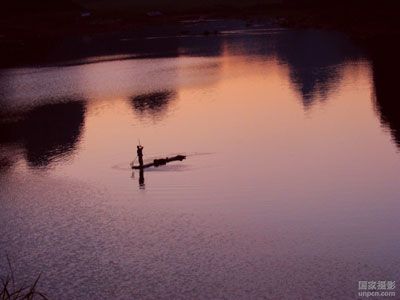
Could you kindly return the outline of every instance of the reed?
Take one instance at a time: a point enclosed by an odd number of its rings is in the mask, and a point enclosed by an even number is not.
[[[0,277],[0,300],[33,300],[37,299],[48,300],[47,296],[43,293],[37,290],[37,286],[40,279],[40,274],[32,284],[28,285],[18,286],[16,283],[14,275],[14,271],[8,255],[6,256],[9,270],[9,274],[4,277]]]

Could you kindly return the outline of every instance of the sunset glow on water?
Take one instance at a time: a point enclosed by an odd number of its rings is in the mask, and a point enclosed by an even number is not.
[[[0,244],[28,280],[42,271],[41,285],[58,299],[143,298],[209,298],[252,299],[313,298],[334,299],[354,298],[359,280],[370,279],[394,280],[399,274],[400,243],[398,238],[400,158],[396,135],[382,116],[370,59],[348,40],[339,34],[326,32],[278,30],[267,34],[213,37],[204,44],[204,53],[191,53],[190,42],[179,41],[176,56],[115,60],[79,64],[1,70],[0,85],[2,123],[0,187]],[[138,185],[139,174],[130,169],[139,139],[144,148],[145,160],[180,154],[188,155],[186,160],[144,171],[145,185]],[[302,51],[310,44],[314,45],[314,51]],[[61,297],[55,291],[62,289],[68,286]]]

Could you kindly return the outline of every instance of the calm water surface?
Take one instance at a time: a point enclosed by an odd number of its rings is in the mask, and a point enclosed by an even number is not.
[[[400,245],[398,220],[400,216],[400,158],[396,127],[388,116],[377,90],[373,62],[347,39],[336,33],[271,29],[226,32],[218,36],[162,37],[171,49],[161,49],[169,54],[150,58],[112,57],[93,57],[76,64],[0,70],[0,112],[1,116],[0,223],[1,273],[6,274],[5,252],[9,255],[20,281],[33,280],[41,272],[40,288],[53,299],[152,299],[156,298],[181,299],[285,299],[355,299],[359,280],[400,280]],[[188,156],[186,161],[144,171],[144,184],[139,184],[139,174],[129,169],[139,138],[144,147],[145,159],[182,153]]]

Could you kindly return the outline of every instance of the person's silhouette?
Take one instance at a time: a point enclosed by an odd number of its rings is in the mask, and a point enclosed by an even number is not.
[[[139,162],[140,168],[143,168],[143,146],[139,145],[137,147],[137,154]]]

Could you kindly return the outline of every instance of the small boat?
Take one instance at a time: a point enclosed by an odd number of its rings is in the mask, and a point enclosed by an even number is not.
[[[131,165],[132,169],[142,169],[154,166],[155,167],[161,166],[173,161],[181,161],[187,158],[186,157],[185,155],[175,155],[177,156],[163,158],[159,159],[154,159],[153,162],[141,165]]]

